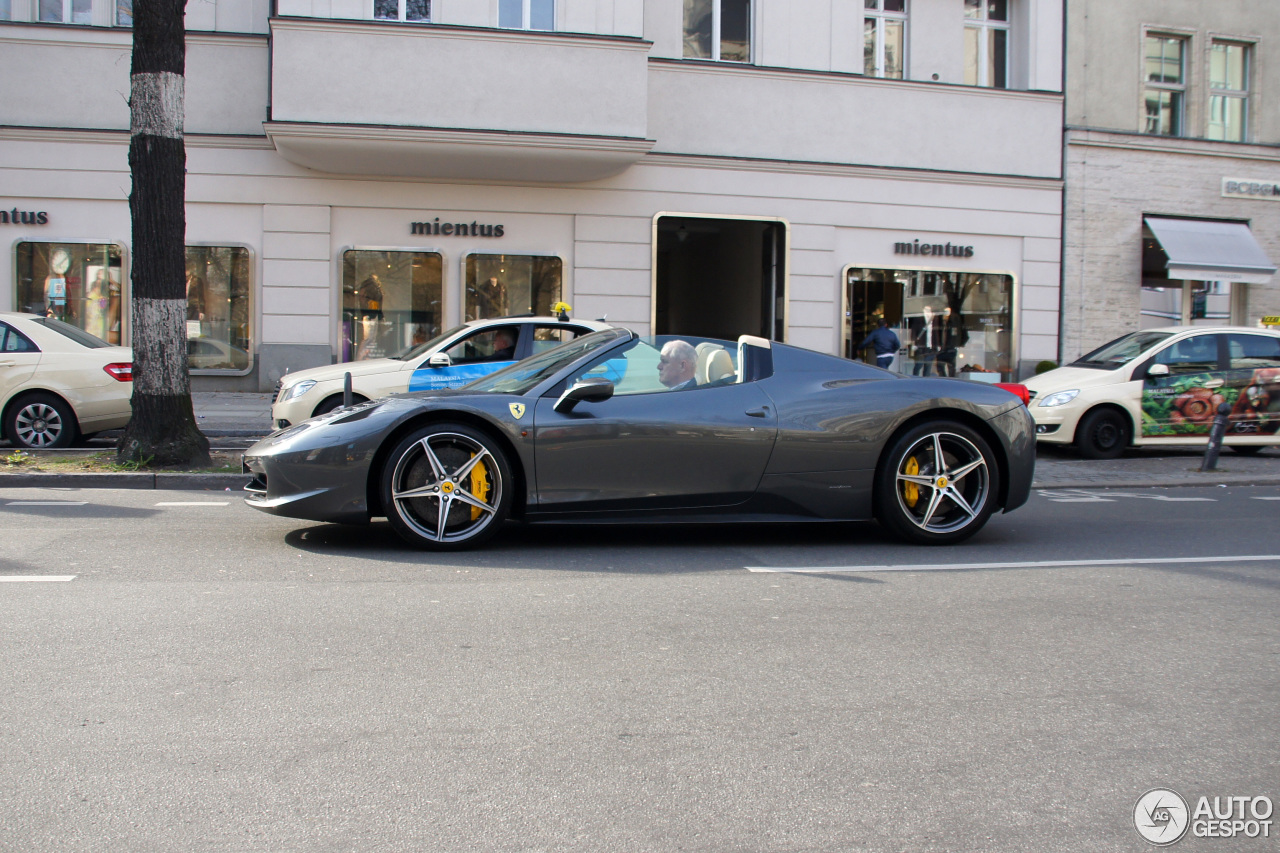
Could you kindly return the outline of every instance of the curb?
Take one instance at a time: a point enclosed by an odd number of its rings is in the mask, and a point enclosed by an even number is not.
[[[0,474],[0,488],[132,489],[137,490],[192,490],[241,491],[250,478],[246,474],[153,473],[139,472],[135,473],[24,473]]]
[[[57,488],[90,489],[184,490],[241,491],[250,478],[247,474],[142,472],[131,473],[0,473],[0,488]],[[1032,490],[1051,489],[1170,488],[1178,487],[1237,486],[1280,486],[1280,476],[1261,477],[1239,474],[1218,474],[1207,472],[1198,479],[1190,477],[1172,479],[1153,476],[1148,478],[1120,477],[1116,479],[1069,479],[1033,481]]]

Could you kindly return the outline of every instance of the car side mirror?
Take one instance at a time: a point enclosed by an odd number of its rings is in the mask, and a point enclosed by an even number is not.
[[[436,367],[440,368],[452,366],[451,358],[446,353],[438,352],[429,357],[427,364],[431,367]]]
[[[1145,370],[1145,376],[1149,378],[1154,377],[1161,377],[1170,375],[1169,365],[1161,363],[1153,363]]]
[[[615,388],[613,383],[606,379],[587,379],[574,384],[563,392],[553,407],[555,411],[564,414],[571,413],[579,402],[589,402],[593,403],[604,402],[613,396]]]

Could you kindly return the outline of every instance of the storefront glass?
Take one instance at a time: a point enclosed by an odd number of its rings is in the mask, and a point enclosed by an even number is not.
[[[442,257],[439,253],[353,249],[343,253],[341,353],[342,362],[386,357],[436,336],[441,330],[442,281]]]
[[[119,245],[51,242],[21,242],[16,247],[16,310],[58,318],[113,344],[122,344],[123,288],[122,250]]]
[[[250,327],[251,260],[249,251],[242,247],[204,246],[186,246],[186,261],[188,363],[191,371],[248,371],[251,362]]]
[[[986,382],[1011,381],[1016,364],[1013,352],[1012,315],[1013,277],[995,274],[878,269],[850,267],[846,272],[845,314],[843,330],[843,354],[849,358],[859,358],[870,364],[878,363],[873,345],[862,346],[882,318],[900,343],[888,368],[905,374],[953,376]]]
[[[465,271],[464,320],[470,320],[522,314],[550,315],[552,305],[561,300],[563,263],[559,257],[542,256],[473,254],[466,257]]]

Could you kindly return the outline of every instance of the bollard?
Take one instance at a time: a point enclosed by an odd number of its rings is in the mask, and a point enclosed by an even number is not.
[[[1230,404],[1224,402],[1218,406],[1216,413],[1214,417],[1204,458],[1200,471],[1207,472],[1215,470],[1225,433],[1229,414],[1231,410]]]
[[[343,397],[343,407],[349,407],[353,404],[352,381],[352,377],[350,371],[344,374]]]

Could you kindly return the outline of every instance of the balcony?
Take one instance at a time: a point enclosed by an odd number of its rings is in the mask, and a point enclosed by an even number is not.
[[[264,128],[282,156],[307,168],[338,174],[578,183],[618,174],[644,155],[655,143],[647,137],[649,42],[637,38],[399,23],[278,18],[272,20],[271,119]]]

